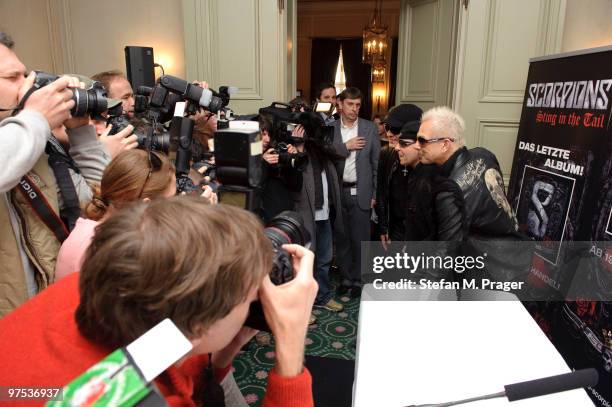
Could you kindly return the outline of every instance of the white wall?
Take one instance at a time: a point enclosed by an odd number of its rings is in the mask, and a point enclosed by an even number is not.
[[[181,2],[177,0],[0,0],[0,29],[7,31],[17,41],[16,52],[28,68],[41,69],[58,73],[75,73],[91,75],[104,70],[115,69],[125,70],[124,45],[150,46],[154,47],[155,61],[163,65],[167,73],[185,77],[185,60]]]
[[[612,16],[612,0],[567,0],[565,27],[562,45],[562,51],[564,52],[607,45],[612,45],[612,24],[610,20]]]

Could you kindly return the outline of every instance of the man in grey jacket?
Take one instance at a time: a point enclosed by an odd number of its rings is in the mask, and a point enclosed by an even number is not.
[[[63,78],[44,88],[32,94],[26,103],[23,110],[15,117],[9,117],[23,95],[33,84],[35,77],[35,72],[25,78],[25,66],[21,63],[12,50],[14,43],[7,34],[0,32],[0,163],[2,170],[0,174],[0,193],[6,192],[16,185],[24,174],[32,168],[43,152],[51,128],[58,126],[70,117],[70,109],[75,105],[71,98],[72,94],[67,88],[71,82],[68,78]]]
[[[372,122],[358,117],[359,110],[361,106],[362,95],[360,90],[350,86],[342,92],[338,97],[341,114],[340,120],[334,122],[334,146],[337,153],[341,158],[336,161],[336,166],[341,189],[342,201],[342,213],[344,224],[344,236],[336,235],[336,258],[343,278],[340,291],[351,290],[351,295],[358,296],[361,291],[361,241],[370,241],[370,224],[371,210],[375,205],[377,174],[380,146],[376,125]]]
[[[43,153],[53,139],[50,131],[64,124],[73,143],[69,157],[75,164],[72,173],[68,172],[68,182],[75,183],[77,211],[80,197],[84,201],[92,195],[86,182],[99,182],[109,157],[97,139],[94,128],[88,125],[88,118],[71,118],[70,109],[75,105],[72,100],[73,92],[66,88],[80,86],[79,79],[63,77],[29,95],[20,114],[0,122],[0,165],[3,170],[0,179],[0,245],[3,249],[0,253],[0,316],[14,308],[44,288],[54,280],[53,272],[59,244],[67,232],[58,219],[60,207],[57,203],[67,204],[60,197],[58,183],[50,169],[47,155]],[[17,107],[34,82],[35,73],[25,78],[25,68],[12,49],[13,43],[6,34],[0,33],[0,116],[9,116]]]

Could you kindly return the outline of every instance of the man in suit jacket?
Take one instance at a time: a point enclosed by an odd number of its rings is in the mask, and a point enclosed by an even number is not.
[[[375,206],[377,172],[380,149],[380,143],[376,126],[373,122],[358,117],[362,96],[361,90],[353,87],[348,87],[338,97],[342,117],[334,123],[334,147],[336,152],[341,158],[336,161],[337,172],[340,183],[342,199],[342,214],[344,225],[344,236],[337,235],[336,248],[337,262],[343,277],[341,292],[351,289],[353,295],[359,295],[361,288],[361,241],[370,241],[370,225],[371,209]]]

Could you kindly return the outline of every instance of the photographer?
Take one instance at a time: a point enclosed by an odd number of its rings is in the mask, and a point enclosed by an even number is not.
[[[10,117],[13,109],[17,107],[24,94],[31,88],[35,78],[34,72],[25,77],[26,68],[12,50],[14,43],[7,34],[0,32],[0,121],[0,160],[3,170],[0,175],[0,193],[6,192],[16,185],[24,174],[32,168],[43,152],[50,129],[59,125],[70,117],[70,109],[74,106],[74,102],[70,99],[71,93],[66,89],[71,82],[69,79],[62,79],[32,95],[26,102],[23,110],[14,117]]]
[[[332,229],[339,236],[343,236],[342,209],[338,178],[334,164],[331,160],[331,148],[318,141],[316,137],[306,137],[306,142],[297,144],[297,151],[306,153],[308,157],[308,163],[303,172],[303,183],[301,191],[293,194],[294,198],[296,211],[303,217],[304,223],[312,238],[312,246],[315,251],[315,277],[319,285],[319,290],[314,305],[335,312],[341,312],[344,306],[333,299],[333,295],[329,282],[329,271],[333,254]],[[293,137],[302,138],[306,135],[314,135],[323,123],[319,115],[313,114],[312,120],[307,129],[302,125],[297,126],[293,133]]]
[[[130,83],[124,74],[121,71],[115,70],[98,73],[92,76],[92,80],[101,82],[107,91],[109,98],[117,99],[121,101],[124,115],[131,119],[134,118],[134,108],[135,102],[134,93]]]
[[[55,263],[60,244],[67,236],[80,212],[80,204],[92,198],[87,182],[100,182],[103,169],[110,160],[84,117],[71,117],[70,109],[75,108],[74,93],[81,84],[78,79],[66,77],[48,80],[52,76],[45,74],[31,74],[27,79],[23,78],[25,68],[14,53],[5,45],[0,45],[2,81],[0,91],[3,107],[18,110],[25,109],[13,119],[8,119],[9,125],[2,130],[9,132],[19,128],[16,124],[40,120],[34,110],[44,113],[48,121],[44,126],[46,154],[38,154],[33,165],[11,170],[11,184],[16,186],[2,197],[0,209],[0,226],[2,254],[0,265],[0,316],[4,315],[43,289],[54,280]],[[53,135],[49,129],[59,130],[62,126],[66,126],[71,147],[69,155]],[[17,142],[19,134],[18,130],[14,135]]]
[[[317,287],[312,275],[313,253],[299,246],[289,245],[283,246],[293,257],[295,279],[278,287],[271,283],[268,273],[271,268],[272,248],[257,218],[246,211],[226,205],[201,205],[199,199],[191,197],[175,197],[136,205],[118,211],[98,227],[80,275],[74,274],[62,280],[0,322],[0,345],[6,352],[0,371],[0,382],[6,385],[33,386],[63,386],[115,349],[128,344],[165,318],[170,318],[193,345],[192,352],[163,372],[154,382],[170,405],[192,406],[206,404],[203,400],[215,383],[205,379],[205,369],[210,363],[214,369],[214,381],[221,381],[230,370],[233,358],[255,332],[243,326],[251,303],[259,296],[269,325],[275,337],[276,365],[269,374],[264,406],[284,407],[313,405],[310,373],[302,366],[308,318]],[[185,250],[185,242],[190,242],[189,250]]]
[[[262,219],[266,222],[283,211],[295,209],[291,193],[298,193],[302,188],[302,170],[292,165],[284,165],[287,163],[279,163],[279,151],[271,145],[278,147],[278,143],[271,143],[272,120],[262,113],[259,118],[259,122],[262,139],[263,156],[264,164],[264,184],[262,190]],[[291,144],[286,144],[286,154],[295,154],[299,151]],[[295,164],[295,160],[291,163]]]

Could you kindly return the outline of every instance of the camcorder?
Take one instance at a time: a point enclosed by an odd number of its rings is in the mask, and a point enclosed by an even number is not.
[[[315,111],[302,107],[300,109],[305,111],[296,110],[296,107],[288,104],[274,102],[270,106],[259,109],[259,114],[268,116],[272,121],[272,127],[270,132],[271,144],[273,148],[280,143],[291,144],[310,144],[320,147],[329,146],[333,143],[334,130],[333,126],[325,125],[321,116]],[[300,124],[304,129],[304,137],[295,137],[292,132]]]

